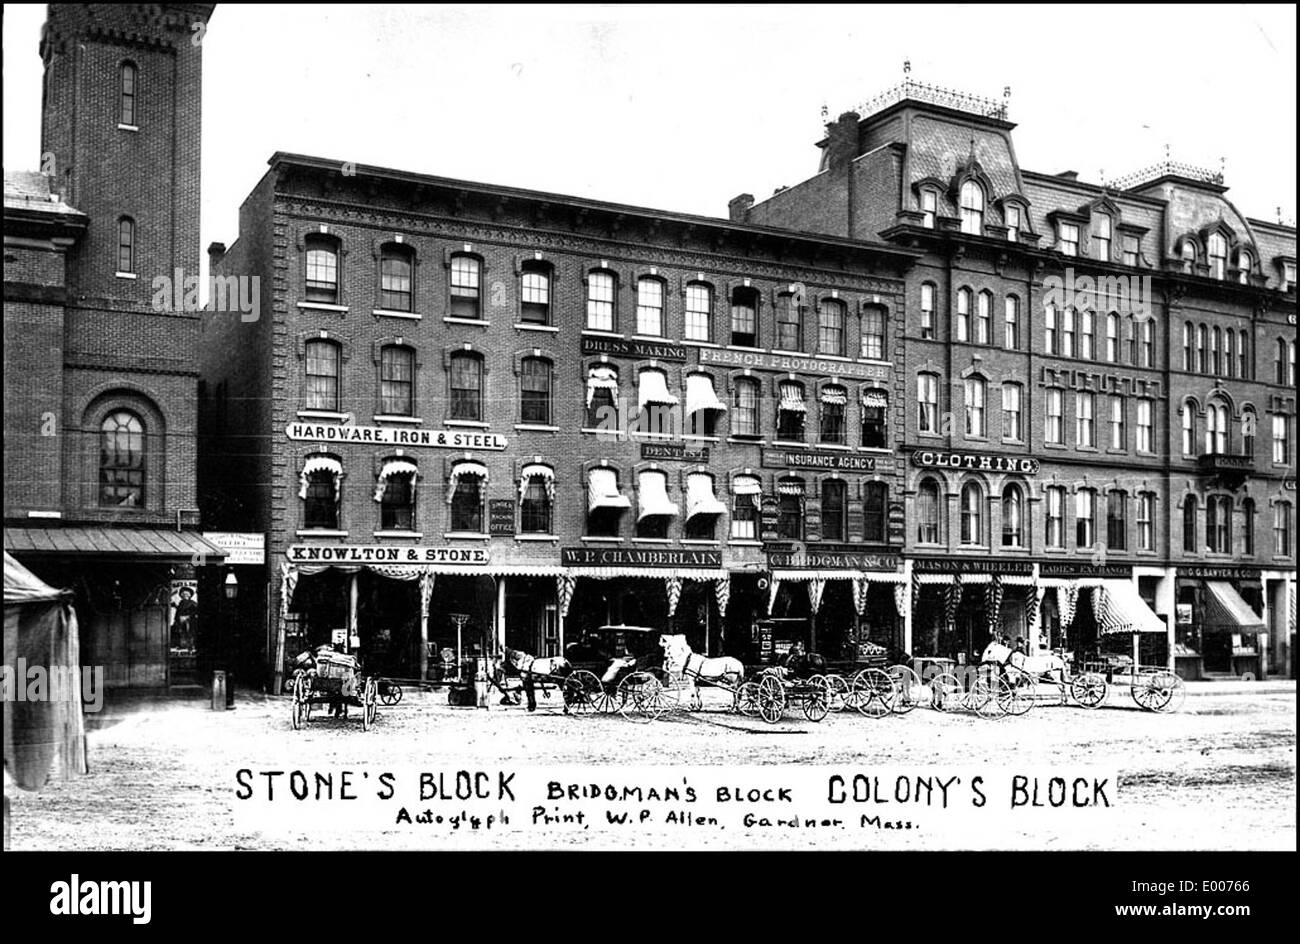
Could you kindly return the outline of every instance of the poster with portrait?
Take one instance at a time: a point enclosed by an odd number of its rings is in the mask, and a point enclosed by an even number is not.
[[[170,647],[173,652],[189,654],[195,652],[198,625],[197,580],[172,580],[171,585],[168,612],[168,623],[170,631]]]

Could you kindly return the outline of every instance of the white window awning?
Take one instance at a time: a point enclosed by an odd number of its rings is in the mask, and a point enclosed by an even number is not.
[[[886,392],[882,390],[870,388],[863,388],[862,393],[861,402],[863,407],[868,408],[888,408],[888,396]]]
[[[802,496],[805,491],[804,485],[802,481],[792,480],[784,480],[777,483],[777,492],[781,495],[795,495]]]
[[[638,378],[639,406],[643,410],[648,404],[675,405],[679,402],[677,397],[668,391],[666,375],[661,371],[650,369],[640,371]]]
[[[616,472],[611,469],[600,468],[591,470],[588,474],[589,513],[603,508],[623,510],[631,507],[630,499],[619,491]]]
[[[712,377],[705,374],[689,374],[686,379],[686,413],[690,415],[702,410],[726,411],[726,405],[717,397]]]
[[[524,466],[521,471],[519,497],[522,502],[531,480],[539,479],[543,481],[547,496],[550,501],[554,502],[554,473],[551,467],[544,465],[533,463]]]
[[[387,481],[391,476],[408,474],[412,476],[413,482],[418,473],[418,467],[408,459],[390,459],[385,461],[378,475],[374,498],[376,502],[382,501]]]
[[[605,366],[592,367],[589,372],[588,377],[586,399],[586,405],[590,409],[596,389],[602,389],[609,390],[612,397],[617,398],[618,384],[618,374],[614,368]]]
[[[693,518],[697,515],[720,515],[726,512],[726,505],[718,499],[714,492],[714,484],[712,476],[704,473],[691,473],[687,479],[687,519]]]
[[[338,460],[329,456],[310,456],[304,463],[300,476],[300,490],[299,497],[306,500],[310,479],[313,474],[326,471],[334,476],[334,494],[337,499],[339,491],[339,481],[342,475],[342,466]]]
[[[680,513],[678,505],[670,501],[667,494],[667,478],[664,472],[646,470],[640,473],[638,484],[638,500],[639,510],[638,521],[651,516],[676,516]]]
[[[806,413],[807,409],[803,396],[803,389],[798,383],[781,383],[779,389],[780,396],[779,409],[795,412]]]
[[[485,485],[488,480],[488,470],[486,466],[478,462],[465,460],[457,462],[451,472],[447,494],[447,503],[452,504],[458,485],[462,478],[469,477],[479,477]]]
[[[847,403],[847,393],[843,388],[831,386],[824,388],[821,393],[821,402],[825,404],[844,405]]]

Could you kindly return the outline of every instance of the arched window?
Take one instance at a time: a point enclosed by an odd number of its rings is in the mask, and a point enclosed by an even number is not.
[[[823,540],[834,541],[841,541],[845,540],[846,490],[845,483],[838,479],[827,479],[822,483],[821,500],[822,530],[821,535]],[[867,537],[868,542],[874,539]]]
[[[1020,335],[1019,300],[1017,296],[1010,295],[1005,298],[1004,305],[1004,348],[1008,350],[1018,350],[1021,344]]]
[[[779,480],[777,484],[778,498],[778,536],[790,540],[803,540],[803,515],[805,490],[803,479],[795,477],[787,477]]]
[[[731,344],[735,346],[758,347],[758,328],[757,315],[759,299],[757,290],[750,287],[737,287],[732,291],[731,302]]]
[[[552,366],[550,360],[540,357],[530,356],[522,359],[520,363],[520,423],[525,424],[548,426],[553,424],[552,409]]]
[[[1209,237],[1207,245],[1207,256],[1210,269],[1210,277],[1221,280],[1226,279],[1226,268],[1228,249],[1226,240],[1222,234],[1216,232]]]
[[[118,234],[117,271],[123,273],[134,273],[136,262],[136,224],[132,218],[124,216],[118,219]]]
[[[1183,370],[1191,372],[1194,366],[1193,351],[1193,339],[1194,331],[1192,323],[1188,321],[1184,323],[1183,330]]]
[[[1059,354],[1059,314],[1055,305],[1049,303],[1044,306],[1044,353],[1051,354]]]
[[[306,458],[300,474],[300,486],[299,495],[304,501],[303,528],[311,530],[339,530],[339,504],[342,467],[339,461],[331,456],[317,454]]]
[[[685,298],[685,316],[684,335],[686,340],[711,341],[712,334],[713,288],[706,282],[694,281],[687,284]]]
[[[636,333],[643,336],[662,337],[664,332],[664,285],[660,279],[652,277],[640,277],[637,282],[637,320]]]
[[[1197,521],[1198,503],[1195,496],[1189,494],[1184,498],[1183,511],[1183,549],[1185,553],[1194,554],[1198,552],[1197,537]]]
[[[1254,500],[1250,498],[1245,498],[1242,503],[1243,531],[1243,554],[1252,557],[1255,553],[1255,522],[1256,506]]]
[[[1023,520],[1024,505],[1023,492],[1019,485],[1010,483],[1004,486],[1002,497],[1002,546],[1007,547],[1022,547],[1024,542]]]
[[[972,481],[964,484],[961,490],[961,544],[966,545],[980,545],[984,543],[984,491],[978,483]]]
[[[1211,371],[1211,374],[1215,376],[1222,376],[1221,354],[1222,344],[1221,330],[1218,326],[1214,326],[1210,334],[1210,354],[1209,358]]]
[[[1191,240],[1185,238],[1182,244],[1180,253],[1183,263],[1185,272],[1190,273],[1194,272],[1195,265],[1197,257],[1197,249],[1195,243]]]
[[[588,372],[586,399],[586,416],[584,429],[601,430],[611,433],[619,433],[618,397],[619,381],[617,368],[611,364],[601,363],[591,367]]]
[[[1075,357],[1076,345],[1075,347],[1077,311],[1074,307],[1066,307],[1062,314],[1062,337],[1061,354],[1066,357]]]
[[[977,297],[977,302],[975,328],[975,343],[986,344],[991,343],[991,314],[993,299],[992,293],[982,290]]]
[[[1118,361],[1119,355],[1119,317],[1117,313],[1113,312],[1106,316],[1106,338],[1105,357],[1108,362],[1114,363]]]
[[[1241,455],[1253,458],[1255,451],[1255,444],[1258,421],[1256,412],[1251,406],[1243,407],[1241,420],[1242,438],[1242,444]]]
[[[756,476],[738,475],[732,479],[732,489],[733,501],[731,519],[731,538],[735,540],[755,540],[759,537],[758,530],[759,511],[761,506],[761,482]]]
[[[704,472],[691,472],[686,477],[686,498],[687,508],[683,536],[689,540],[704,540],[711,541],[716,539],[716,525],[720,516],[726,513],[726,505],[716,497],[713,475]]]
[[[818,317],[819,339],[819,354],[835,356],[845,356],[845,305],[836,299],[822,301],[819,307]]]
[[[412,277],[412,256],[409,249],[400,244],[385,244],[381,251],[380,270],[381,294],[379,307],[385,310],[407,312],[413,311]]]
[[[924,188],[920,194],[921,210],[923,215],[922,226],[928,229],[934,229],[936,224],[937,208],[937,192],[931,188]]]
[[[971,327],[970,323],[972,299],[972,291],[968,288],[963,287],[958,290],[957,297],[956,328],[957,340],[965,342],[971,340]]]
[[[306,301],[337,305],[339,298],[338,265],[338,246],[335,239],[317,233],[305,238],[305,275],[304,292]]]
[[[1195,407],[1191,401],[1185,401],[1182,408],[1182,455],[1191,456],[1195,454]]]
[[[1249,335],[1245,329],[1241,329],[1239,333],[1238,354],[1239,365],[1238,376],[1244,379],[1254,379],[1254,371],[1250,361],[1249,349],[1250,340]]]
[[[918,489],[916,510],[917,518],[917,542],[925,544],[939,544],[941,535],[940,524],[940,485],[933,479],[928,478],[921,481]]]
[[[1065,489],[1058,486],[1050,486],[1045,489],[1046,500],[1045,523],[1045,543],[1047,547],[1060,548],[1065,547],[1064,523]]]
[[[415,359],[414,351],[408,347],[394,344],[385,346],[381,349],[380,364],[380,376],[381,414],[388,416],[414,416],[414,393]]]
[[[1237,279],[1240,284],[1249,284],[1250,277],[1253,264],[1253,257],[1249,250],[1245,249],[1240,249],[1237,254]]]
[[[1122,490],[1111,490],[1107,496],[1107,547],[1111,550],[1125,550],[1127,545],[1127,509],[1128,493]]]
[[[888,486],[882,482],[867,482],[864,489],[864,541],[883,544],[886,540],[886,534],[888,495]]]
[[[450,398],[447,419],[455,421],[483,422],[483,362],[481,356],[472,352],[459,351],[452,354],[449,361],[450,370],[449,383]]]
[[[1223,455],[1227,453],[1228,433],[1228,407],[1221,401],[1211,400],[1207,406],[1206,417],[1205,452],[1209,454]]]
[[[794,293],[782,291],[777,298],[775,321],[775,347],[780,350],[799,351],[803,350],[803,326],[802,317],[803,309]]]
[[[847,408],[847,391],[841,386],[828,385],[822,388],[820,403],[820,411],[819,438],[822,443],[843,445],[847,444],[845,415]]]
[[[1149,492],[1143,492],[1138,495],[1137,518],[1137,525],[1138,551],[1154,551],[1154,521],[1156,496]]]
[[[1002,440],[1023,441],[1023,388],[1021,384],[1015,383],[1003,383],[1002,388]]]
[[[548,264],[537,260],[530,260],[523,263],[521,279],[521,306],[520,317],[523,324],[550,325],[551,306],[550,301],[552,269]]]
[[[1095,313],[1090,310],[1080,311],[1080,357],[1087,360],[1095,360]]]
[[[917,407],[918,431],[924,433],[940,433],[939,422],[939,375],[926,372],[922,372],[917,374]]]
[[[137,123],[137,96],[138,70],[136,65],[131,62],[124,62],[120,69],[120,95],[119,124],[135,127]]]
[[[450,317],[472,320],[481,320],[481,262],[477,257],[466,254],[456,254],[451,256],[450,287]]]
[[[588,499],[587,536],[614,537],[619,536],[622,515],[630,506],[630,499],[620,491],[617,471],[610,468],[592,468],[588,473]]]
[[[1206,325],[1202,323],[1197,326],[1196,333],[1196,371],[1202,374],[1207,373],[1208,362],[1207,361],[1207,330]]]
[[[761,418],[759,414],[759,382],[751,377],[737,378],[733,386],[733,407],[730,418],[732,435],[739,437],[755,437],[760,435],[761,425]]]
[[[415,513],[416,509],[415,471],[405,469],[404,463],[403,468],[396,471],[386,470],[379,488],[381,508],[381,531],[414,531],[416,527]]]
[[[615,279],[612,273],[605,271],[594,271],[588,274],[587,287],[587,311],[586,326],[588,330],[614,331],[616,323],[615,312]]]
[[[340,346],[335,342],[323,339],[313,339],[305,343],[305,375],[306,383],[305,409],[338,412],[340,408],[339,387],[340,361]]]
[[[680,507],[669,499],[667,473],[656,470],[642,470],[638,475],[638,517],[636,525],[636,536],[640,538],[663,539],[668,538],[668,528],[673,518],[677,516]]]
[[[552,519],[554,488],[553,472],[549,466],[537,465],[529,465],[522,470],[520,488],[520,528],[522,533],[533,534],[550,534],[552,530]]]
[[[1075,513],[1076,533],[1076,549],[1091,548],[1095,543],[1096,492],[1089,488],[1081,488],[1076,491]]]
[[[972,180],[968,180],[961,185],[960,195],[961,232],[966,234],[983,235],[984,193],[979,184]]]
[[[965,433],[967,437],[982,438],[987,436],[986,410],[986,382],[982,377],[975,376],[964,379],[965,426]]]
[[[1210,495],[1206,502],[1206,541],[1209,551],[1216,553],[1229,553],[1231,549],[1231,525],[1232,503],[1230,497],[1219,495]]]
[[[108,507],[131,508],[143,508],[145,500],[145,429],[141,418],[133,412],[126,410],[116,410],[104,418],[100,427],[99,505]]]
[[[1274,504],[1274,555],[1281,557],[1290,557],[1292,552],[1291,535],[1291,526],[1292,506],[1290,502],[1281,501]]]
[[[484,532],[483,500],[487,476],[487,469],[478,462],[463,461],[453,467],[449,484],[450,530],[454,532],[479,534]]]
[[[1224,331],[1223,370],[1224,375],[1230,378],[1234,377],[1236,373],[1236,332],[1230,328]]]
[[[888,393],[877,388],[867,388],[862,391],[861,406],[862,413],[861,446],[868,448],[887,448],[887,431]]]
[[[1110,215],[1102,213],[1097,215],[1094,239],[1097,260],[1109,262],[1111,258],[1112,232],[1112,220]]]
[[[861,343],[860,341],[861,357],[868,359],[885,360],[885,311],[880,307],[872,305],[863,309]]]
[[[807,409],[803,384],[793,381],[782,381],[779,385],[777,436],[779,440],[790,442],[803,442],[805,434],[805,421]]]
[[[1275,368],[1275,383],[1280,384],[1286,384],[1288,375],[1287,368],[1288,344],[1286,340],[1282,338],[1278,338],[1275,347],[1275,356],[1274,360]]]
[[[935,335],[935,295],[936,288],[933,283],[926,282],[920,286],[920,338],[925,339],[933,339]]]

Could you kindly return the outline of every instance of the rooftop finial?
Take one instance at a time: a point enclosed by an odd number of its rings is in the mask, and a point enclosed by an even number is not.
[[[911,66],[910,59],[905,58],[903,62],[903,71],[905,76],[909,74],[911,70]]]
[[[824,101],[821,106],[821,117],[824,123],[828,116],[828,106]]]

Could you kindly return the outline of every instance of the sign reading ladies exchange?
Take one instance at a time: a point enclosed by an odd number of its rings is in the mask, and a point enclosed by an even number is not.
[[[912,454],[913,465],[922,468],[942,468],[946,469],[1019,473],[1029,475],[1037,474],[1040,467],[1038,459],[1008,455],[1000,455],[970,452],[954,452],[939,450],[920,450]]]
[[[436,430],[413,428],[363,426],[333,423],[294,422],[287,425],[286,434],[290,440],[443,448],[458,450],[486,450],[501,451],[507,448],[507,438],[498,434],[467,430]]]
[[[287,559],[292,563],[337,564],[441,564],[486,565],[490,560],[488,548],[481,547],[360,545],[291,545],[286,550]]]

